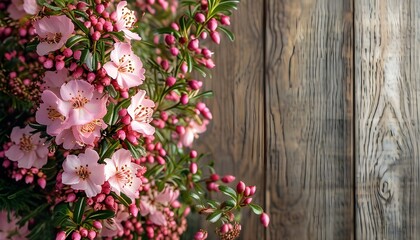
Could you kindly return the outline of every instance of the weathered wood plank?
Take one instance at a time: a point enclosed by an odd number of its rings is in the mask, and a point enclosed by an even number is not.
[[[419,157],[420,107],[419,103],[420,91],[420,73],[419,48],[420,38],[419,25],[420,21],[419,14],[420,1],[416,0],[401,1],[397,0],[357,0],[355,4],[355,50],[356,70],[355,77],[356,107],[356,233],[357,239],[419,239],[420,224]]]
[[[212,71],[214,76],[205,83],[205,87],[214,91],[214,97],[207,102],[213,114],[212,123],[207,132],[199,139],[198,143],[203,151],[212,153],[211,158],[217,162],[217,171],[222,174],[232,174],[243,180],[249,185],[258,185],[257,193],[253,201],[263,205],[264,201],[264,97],[264,83],[263,79],[264,73],[263,56],[264,52],[263,15],[263,0],[254,0],[250,1],[241,1],[237,10],[233,15],[231,21],[231,28],[236,37],[235,43],[230,42],[226,37],[222,38],[222,44],[214,48],[216,68]],[[264,229],[259,222],[259,216],[248,217],[249,212],[244,212],[242,219],[242,229],[241,239],[261,239],[264,234]]]
[[[268,210],[271,215],[271,225],[268,231],[267,239],[350,239],[354,238],[353,215],[354,202],[353,197],[353,92],[353,2],[348,0],[267,0],[266,8],[267,16],[267,45],[266,54],[267,70],[266,93],[266,110],[267,198]]]

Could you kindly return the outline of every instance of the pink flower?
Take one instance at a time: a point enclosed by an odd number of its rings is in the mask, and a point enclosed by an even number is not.
[[[24,0],[23,8],[26,13],[32,15],[34,15],[38,13],[41,9],[39,5],[37,4],[37,0]]]
[[[150,196],[142,196],[140,202],[140,213],[143,217],[148,215],[148,219],[155,224],[161,226],[166,226],[167,222],[165,217],[161,210],[168,206],[177,199],[179,195],[179,191],[174,189],[170,187],[167,187],[160,193],[155,190]]]
[[[132,157],[130,151],[124,149],[120,149],[114,153],[110,160],[109,158],[105,159],[106,164],[105,169],[105,176],[111,187],[111,190],[120,195],[121,191],[133,200],[137,197],[137,193],[139,188],[141,184],[141,180],[136,175],[137,171],[142,168],[141,166],[131,162]]]
[[[131,126],[132,130],[147,135],[153,135],[155,131],[154,127],[149,124],[152,120],[153,111],[153,107],[155,106],[154,102],[149,99],[145,98],[146,93],[144,90],[140,90],[136,95],[132,97],[130,106],[126,109],[128,113],[132,119]]]
[[[94,86],[83,80],[73,80],[69,82],[64,84],[60,89],[60,94],[62,99],[65,104],[62,104],[58,110],[65,116],[67,117],[66,124],[71,125],[83,125],[88,123],[96,119],[102,118],[107,113],[106,104],[107,98],[101,96],[100,92],[94,91]]]
[[[89,145],[93,146],[95,141],[96,140],[101,137],[100,129],[105,129],[107,126],[103,121],[102,119],[96,119],[88,123],[81,125],[72,126],[72,129],[73,135],[76,140],[79,144],[80,145],[84,146],[85,145]]]
[[[116,79],[119,85],[124,88],[129,88],[141,85],[145,78],[144,74],[145,70],[139,57],[134,54],[131,49],[131,45],[128,43],[123,43],[119,42],[114,44],[114,49],[110,55],[111,61],[104,64],[103,68],[105,69],[108,75],[114,79]]]
[[[58,96],[60,96],[60,89],[62,85],[66,83],[70,80],[68,76],[68,71],[65,67],[61,70],[57,71],[46,71],[43,79],[45,82],[44,87],[45,85],[45,88],[51,91],[57,95]]]
[[[127,8],[127,3],[126,1],[122,1],[117,5],[117,9],[116,14],[117,18],[115,26],[118,32],[119,31],[123,31],[125,35],[126,39],[130,40],[132,39],[137,40],[141,40],[140,36],[136,33],[131,32],[130,30],[133,29],[135,23],[136,23],[137,19],[134,11]]]
[[[34,25],[36,32],[39,36],[40,42],[37,47],[37,51],[38,55],[45,55],[50,52],[60,49],[63,46],[74,31],[74,25],[70,19],[64,15],[58,16],[51,16],[45,17],[35,22]]]
[[[91,149],[86,149],[85,154],[82,153],[77,156],[75,155],[68,155],[63,163],[63,167],[64,171],[62,175],[62,183],[64,184],[71,185],[72,188],[76,190],[81,190],[85,191],[87,197],[93,197],[101,192],[101,185],[105,182],[105,178],[104,169],[105,165],[97,163],[99,156],[97,152]]]
[[[66,118],[59,110],[63,106],[64,102],[60,99],[52,92],[46,89],[41,96],[42,102],[39,108],[36,113],[36,121],[39,123],[47,126],[47,133],[52,136],[56,136],[66,127],[63,124]]]
[[[13,161],[18,161],[18,167],[23,168],[29,169],[32,167],[40,168],[47,163],[48,155],[48,145],[46,145],[44,140],[40,138],[40,133],[32,134],[30,133],[35,130],[28,126],[24,128],[14,127],[11,133],[10,137],[13,144],[5,153],[6,157]]]
[[[14,215],[14,213],[9,213],[9,214],[5,211],[1,211],[0,214],[0,239],[4,239],[19,240],[27,239],[26,237],[29,233],[28,225],[27,223],[21,227],[19,227],[18,220]]]
[[[18,20],[24,16],[26,14],[23,8],[24,2],[23,0],[12,0],[12,1],[8,8],[7,7],[7,11],[9,14],[10,18],[15,19],[13,20]]]
[[[129,217],[130,216],[128,212],[123,210],[119,210],[114,218],[112,218],[104,220],[104,222],[102,230],[100,234],[103,237],[113,237],[118,235],[119,233],[124,231],[124,228],[121,223],[122,221],[126,221]]]
[[[83,145],[80,144],[74,136],[72,129],[73,128],[70,128],[62,130],[57,136],[56,135],[55,141],[57,145],[59,145],[63,144],[63,148],[68,149],[81,149]]]
[[[181,146],[187,147],[191,147],[193,142],[195,138],[198,138],[198,134],[206,131],[206,126],[208,123],[208,121],[204,120],[202,124],[200,125],[193,120],[192,120],[188,123],[190,124],[186,127],[185,128],[185,132],[181,134],[179,134],[179,140],[178,144],[181,148]]]

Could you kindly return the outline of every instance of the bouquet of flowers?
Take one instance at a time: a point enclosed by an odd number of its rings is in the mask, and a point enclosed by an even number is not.
[[[242,208],[249,207],[259,216],[263,225],[268,226],[269,218],[261,207],[251,202],[257,188],[239,181],[234,189],[227,185],[236,179],[230,175],[219,177],[211,162],[192,148],[194,139],[204,132],[213,115],[202,99],[212,94],[201,90],[203,84],[198,78],[206,78],[213,67],[212,52],[205,44],[220,43],[222,32],[233,41],[233,35],[228,29],[232,12],[237,6],[240,0],[137,0],[129,1],[107,0],[4,0],[0,4],[0,121],[2,126],[0,136],[0,239],[93,239],[97,238],[116,239],[180,239],[187,228],[187,217],[191,211],[204,215],[209,222],[216,224],[216,234],[222,239],[235,239],[240,233],[239,214]],[[206,239],[208,233],[202,229],[194,234],[194,239]],[[214,192],[222,192],[223,200],[213,200]]]

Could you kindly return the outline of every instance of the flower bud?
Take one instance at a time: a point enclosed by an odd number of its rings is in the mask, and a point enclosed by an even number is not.
[[[256,186],[250,186],[250,196],[254,195],[256,191]]]
[[[76,232],[73,232],[72,236],[72,240],[80,240],[81,238],[81,236],[79,232],[75,231]]]
[[[211,181],[213,181],[214,182],[219,180],[219,175],[214,173],[214,175],[213,173],[210,177]]]
[[[189,98],[187,94],[186,93],[182,93],[181,97],[180,102],[184,105],[188,104],[189,100]]]
[[[214,31],[210,33],[211,38],[216,44],[220,44],[220,36],[219,32],[215,31]]]
[[[179,54],[179,49],[175,47],[171,47],[170,50],[171,55],[176,56]]]
[[[93,227],[94,227],[99,230],[100,229],[102,229],[102,225],[100,221],[94,221],[93,223]]]
[[[37,182],[39,186],[43,189],[46,187],[46,179],[44,178],[38,178]]]
[[[220,18],[220,23],[223,25],[229,26],[230,24],[230,17],[225,15],[222,15]]]
[[[250,188],[247,186],[244,191],[244,196],[246,197],[250,196]]]
[[[189,167],[190,171],[192,174],[196,174],[198,169],[197,163],[193,162],[191,162]]]
[[[76,50],[76,52],[75,50],[73,56],[75,60],[80,60],[81,55],[81,51],[80,50]]]
[[[76,195],[73,193],[69,193],[66,198],[66,202],[74,202],[76,199]]]
[[[181,65],[181,70],[184,74],[185,73],[188,71],[188,67],[186,63],[184,61]]]
[[[204,31],[200,34],[200,38],[203,39],[207,39],[208,35],[208,33]]]
[[[32,183],[34,179],[33,175],[26,175],[25,179],[25,183],[28,184]]]
[[[126,135],[125,131],[120,129],[120,130],[117,131],[117,137],[121,140],[125,140],[126,139]]]
[[[80,228],[80,230],[79,230],[82,237],[87,237],[88,235],[88,230],[84,228]]]
[[[185,127],[183,126],[179,126],[181,125],[175,127],[177,128],[175,129],[176,131],[179,135],[183,135],[185,132]]]
[[[166,80],[166,85],[170,87],[174,85],[176,81],[176,78],[172,76],[169,76]]]
[[[205,20],[205,15],[202,13],[198,13],[196,14],[194,19],[199,23],[204,23],[206,19]]]
[[[166,34],[165,39],[166,44],[170,45],[174,44],[176,39],[175,38],[173,35],[167,35]]]
[[[188,45],[188,49],[192,51],[194,51],[199,48],[199,41],[198,39],[194,39],[190,41]]]
[[[100,14],[105,10],[105,6],[102,4],[98,4],[100,5],[96,5],[95,10],[96,8],[96,11]]]
[[[189,155],[191,159],[192,158],[196,158],[198,154],[197,155],[197,151],[193,150],[192,150]]]
[[[237,185],[236,189],[239,194],[243,193],[245,190],[246,186],[244,182],[240,181]]]
[[[268,227],[270,220],[269,216],[265,213],[262,213],[260,216],[260,221],[264,227]]]
[[[246,198],[243,202],[244,205],[247,205],[251,203],[252,202],[252,198]]]
[[[97,235],[95,231],[94,230],[90,230],[88,234],[88,238],[90,239],[94,239],[96,236]]]
[[[132,217],[137,217],[139,210],[135,204],[131,204],[129,208],[130,213],[134,216]]]
[[[214,18],[213,18],[209,20],[207,24],[208,29],[213,32],[214,31],[217,29],[218,23],[217,25],[217,20]]]
[[[220,232],[223,233],[227,233],[229,230],[229,228],[228,224],[223,224],[220,229]]]
[[[188,83],[189,87],[193,90],[199,90],[202,86],[203,83],[201,81],[195,80],[192,80],[188,81]]]
[[[194,240],[203,240],[207,239],[207,235],[208,235],[206,231],[201,229],[199,229],[201,230],[197,232],[194,236]]]
[[[66,57],[71,57],[73,54],[73,52],[71,48],[67,48],[63,51],[63,55]]]
[[[56,236],[56,240],[65,240],[66,238],[66,233],[63,231],[59,231],[61,232],[58,232]]]
[[[233,182],[235,179],[235,177],[231,175],[227,175],[222,178],[222,182],[227,183]]]
[[[162,60],[161,64],[160,64],[163,69],[164,71],[165,69],[165,71],[169,69],[169,64],[168,60],[164,59],[165,60]]]
[[[172,29],[176,30],[174,31],[179,31],[179,26],[175,23],[171,23],[171,25],[170,25]]]

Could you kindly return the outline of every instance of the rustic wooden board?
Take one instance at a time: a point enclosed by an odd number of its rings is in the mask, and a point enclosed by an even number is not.
[[[354,239],[353,164],[353,53],[353,2],[348,0],[266,0],[266,23],[267,44],[266,49],[266,108],[267,206],[272,218],[267,234],[267,239]]]
[[[197,144],[203,152],[212,152],[212,157],[216,162],[218,172],[222,174],[232,174],[243,180],[249,185],[258,185],[257,192],[254,202],[264,205],[265,186],[264,169],[264,88],[264,66],[263,56],[264,52],[263,5],[263,0],[253,0],[251,1],[242,1],[231,19],[231,28],[237,38],[233,43],[223,36],[221,46],[214,47],[216,68],[212,70],[213,76],[205,82],[205,87],[214,91],[214,97],[207,102],[213,114],[213,120],[207,132],[201,136]],[[259,222],[259,216],[248,217],[251,212],[245,211],[242,217],[242,232],[241,239],[261,239],[264,234],[264,229]]]
[[[420,1],[411,0],[403,1],[396,0],[374,1],[357,0],[355,4],[355,55],[356,129],[356,234],[358,239],[418,239],[420,230],[419,147],[419,96],[420,72],[419,51],[420,42],[419,24]]]

